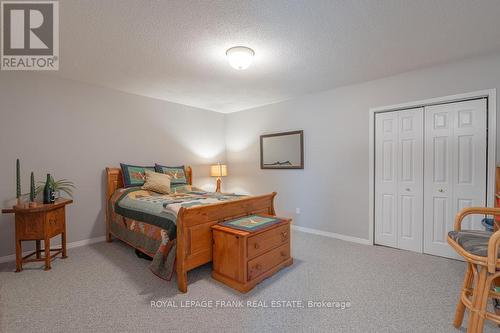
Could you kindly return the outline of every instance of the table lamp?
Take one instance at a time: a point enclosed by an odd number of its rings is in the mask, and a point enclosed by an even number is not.
[[[224,164],[220,164],[220,163],[215,165],[211,165],[210,170],[210,176],[213,177],[217,177],[217,183],[216,192],[221,192],[221,177],[223,177],[227,176],[227,166]]]

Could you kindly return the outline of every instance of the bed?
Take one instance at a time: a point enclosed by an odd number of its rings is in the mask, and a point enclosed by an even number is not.
[[[120,168],[107,167],[106,172],[107,178],[106,201],[106,240],[111,243],[113,237],[121,240],[140,251],[155,259],[153,251],[157,247],[157,252],[171,258],[163,258],[164,263],[155,274],[160,275],[168,271],[168,264],[174,260],[177,277],[178,287],[181,292],[187,292],[187,272],[197,267],[212,261],[212,235],[211,226],[222,221],[248,215],[261,213],[275,215],[274,204],[275,192],[268,194],[256,196],[243,196],[227,197],[227,200],[221,200],[219,194],[206,192],[205,194],[188,190],[186,195],[211,197],[210,201],[206,198],[204,205],[178,205],[175,210],[175,226],[160,224],[161,216],[157,219],[143,214],[131,215],[135,218],[126,217],[121,215],[122,211],[115,211],[116,201],[127,195],[138,195],[133,191],[128,191],[123,188],[122,172]],[[188,166],[185,170],[188,185],[192,186],[192,169]],[[157,198],[161,200],[167,200],[171,198]],[[143,244],[150,244],[148,248]],[[142,197],[145,193],[140,193]]]

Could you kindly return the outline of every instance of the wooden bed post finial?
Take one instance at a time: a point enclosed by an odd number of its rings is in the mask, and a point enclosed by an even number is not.
[[[187,166],[185,169],[186,174],[187,182],[189,185],[192,185],[192,170],[191,166]]]

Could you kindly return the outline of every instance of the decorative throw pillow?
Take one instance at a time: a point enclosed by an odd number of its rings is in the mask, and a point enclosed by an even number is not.
[[[185,172],[184,166],[174,167],[167,166],[163,166],[158,164],[155,164],[155,166],[156,172],[163,173],[169,175],[171,178],[171,184],[172,186],[181,185],[187,185],[187,180]]]
[[[120,165],[122,170],[122,174],[124,187],[143,186],[145,179],[145,170],[155,171],[155,167],[149,167],[129,165],[121,163]]]
[[[153,191],[162,194],[166,194],[170,193],[170,187],[171,179],[169,175],[146,170],[145,173],[145,182],[141,189]]]

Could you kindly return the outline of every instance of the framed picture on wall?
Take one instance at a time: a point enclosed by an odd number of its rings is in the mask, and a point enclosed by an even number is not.
[[[303,129],[297,131],[293,131],[262,135],[260,137],[260,157],[261,169],[304,169]]]

